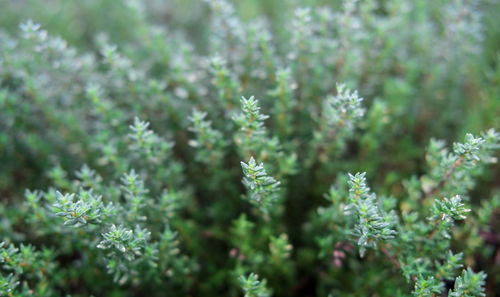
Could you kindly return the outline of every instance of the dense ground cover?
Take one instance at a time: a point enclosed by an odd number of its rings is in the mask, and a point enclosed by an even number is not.
[[[442,0],[276,1],[171,0],[125,1],[22,1],[0,0],[0,296],[393,296],[493,296],[500,291],[500,167],[497,162],[500,137],[500,85],[500,4],[495,1]]]

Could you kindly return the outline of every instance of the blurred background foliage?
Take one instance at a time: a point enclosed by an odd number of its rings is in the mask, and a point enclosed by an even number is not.
[[[404,121],[396,129],[398,133],[391,133],[399,140],[409,140],[397,142],[398,151],[407,162],[417,161],[413,166],[408,166],[409,172],[422,169],[416,164],[423,156],[423,150],[431,137],[445,140],[449,143],[462,137],[466,132],[477,133],[487,127],[500,127],[500,17],[500,2],[493,0],[470,1],[481,17],[482,28],[473,34],[481,34],[478,45],[475,40],[465,39],[459,40],[455,48],[448,48],[449,52],[442,53],[444,59],[453,59],[453,51],[462,46],[477,46],[481,50],[469,53],[466,67],[459,67],[451,71],[436,70],[430,57],[434,44],[421,43],[428,47],[411,53],[400,67],[377,83],[376,88],[372,85],[356,86],[369,103],[374,98],[381,98],[390,105],[391,110],[400,110],[398,120]],[[0,0],[0,28],[13,35],[18,34],[20,23],[29,19],[41,24],[53,36],[60,36],[81,53],[89,51],[99,54],[97,37],[104,33],[109,43],[139,46],[144,42],[141,29],[133,28],[137,16],[122,1],[106,0],[73,1],[57,0]],[[180,35],[194,45],[194,53],[205,55],[209,53],[210,26],[210,11],[205,2],[200,0],[144,0],[144,6],[149,22],[166,30],[169,36]],[[245,24],[264,17],[269,22],[279,55],[286,56],[289,49],[291,18],[296,7],[318,7],[327,6],[333,10],[342,10],[342,1],[312,0],[232,0],[236,13]],[[415,9],[409,13],[417,22],[422,21],[424,11],[439,24],[443,19],[443,8],[449,0],[427,1],[417,0],[412,3],[422,11]],[[408,36],[408,44],[398,45],[403,48],[420,36],[439,33],[413,31],[411,26],[401,29],[401,36]],[[383,17],[389,13],[384,7],[389,1],[379,0],[377,12]],[[447,75],[448,79],[432,82],[433,75]],[[4,188],[7,183],[4,179],[0,184],[0,189]],[[494,182],[491,176],[486,178],[490,185]],[[395,42],[400,42],[400,36],[394,36]],[[485,186],[480,189],[491,189],[491,186]],[[457,65],[463,62],[455,61]]]

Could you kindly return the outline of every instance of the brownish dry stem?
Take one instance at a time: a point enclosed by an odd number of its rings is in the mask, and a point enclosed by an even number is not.
[[[381,252],[387,257],[397,270],[400,270],[401,268],[401,267],[397,259],[382,245],[379,246]]]
[[[464,159],[464,157],[462,154],[455,162],[451,168],[446,173],[442,180],[431,190],[424,195],[422,199],[425,200],[433,196],[439,192],[446,184],[449,180],[455,171],[462,163]]]
[[[384,254],[397,270],[401,270],[401,266],[399,262],[394,255],[393,255],[388,251],[384,245],[380,244],[378,246],[380,251]],[[411,277],[412,281],[416,282],[416,276],[412,275]]]

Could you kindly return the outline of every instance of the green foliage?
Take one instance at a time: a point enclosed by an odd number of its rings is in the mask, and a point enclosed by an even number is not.
[[[64,218],[64,225],[71,225],[77,227],[89,224],[94,224],[101,223],[100,216],[107,216],[112,210],[111,204],[105,207],[100,196],[96,197],[92,194],[92,191],[85,191],[81,190],[75,203],[75,194],[67,194],[63,195],[59,192],[57,192],[56,203],[53,205],[56,211],[55,215]]]
[[[240,162],[244,173],[243,183],[248,192],[248,200],[262,211],[267,213],[277,199],[277,192],[279,189],[280,182],[276,181],[273,177],[268,176],[263,163],[257,164],[254,158],[250,157],[249,163]]]
[[[325,106],[323,106],[322,120],[328,132],[328,138],[335,136],[338,131],[343,128],[348,132],[352,130],[355,123],[364,115],[365,111],[361,104],[363,99],[358,97],[357,91],[352,91],[346,88],[344,84],[337,85],[337,95],[329,97],[325,100]]]
[[[203,162],[209,165],[216,165],[220,163],[222,158],[224,155],[224,148],[226,144],[220,132],[213,129],[210,121],[204,120],[208,113],[194,109],[192,115],[189,119],[192,123],[192,127],[189,129],[196,135],[196,139],[190,141],[189,144],[196,149],[196,158],[199,162]]]
[[[475,273],[469,268],[469,269],[463,271],[461,276],[457,277],[455,282],[454,289],[449,291],[449,296],[452,297],[465,296],[463,297],[485,296],[484,291],[484,287],[486,276],[483,272]]]
[[[357,173],[354,175],[349,174],[349,186],[350,186],[348,199],[349,203],[346,207],[349,214],[352,208],[357,216],[355,220],[357,222],[353,229],[353,233],[358,239],[357,243],[359,247],[361,258],[364,254],[367,247],[376,247],[379,240],[393,239],[396,233],[391,227],[395,219],[388,214],[382,213],[379,209],[376,202],[376,198],[374,194],[370,193],[370,189],[366,186],[365,177],[366,173]]]
[[[243,149],[244,155],[252,151],[257,151],[265,145],[267,140],[266,137],[266,130],[263,122],[268,118],[268,116],[260,113],[260,108],[256,99],[253,96],[248,99],[244,97],[241,98],[242,113],[236,115],[233,119],[240,128],[240,132],[236,137],[235,142]]]
[[[494,1],[367,0],[363,1],[195,0],[147,1],[132,0],[22,1],[0,0],[0,237],[0,296],[403,296],[491,296],[500,291],[499,249],[500,203],[498,153],[500,146],[500,57],[499,5]]]
[[[248,277],[242,276],[239,279],[242,288],[245,294],[244,296],[247,297],[266,297],[271,296],[266,287],[266,282],[265,280],[261,281],[258,280],[258,275],[251,273]]]
[[[2,266],[2,273],[0,277],[0,293],[4,296],[27,296],[34,293],[38,296],[47,296],[55,294],[54,287],[58,285],[59,278],[55,261],[56,255],[54,251],[46,248],[39,251],[35,249],[32,245],[21,245],[17,247],[12,244],[7,245],[4,241],[0,245],[0,263]],[[33,287],[28,286],[29,282],[37,284]]]

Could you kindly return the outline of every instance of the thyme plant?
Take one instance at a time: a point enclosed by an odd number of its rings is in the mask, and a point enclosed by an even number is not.
[[[219,0],[121,1],[107,0],[67,1],[0,1],[0,296],[392,296],[496,296],[500,290],[500,197],[498,156],[500,147],[500,103],[499,4],[494,1],[356,0],[320,1]]]

